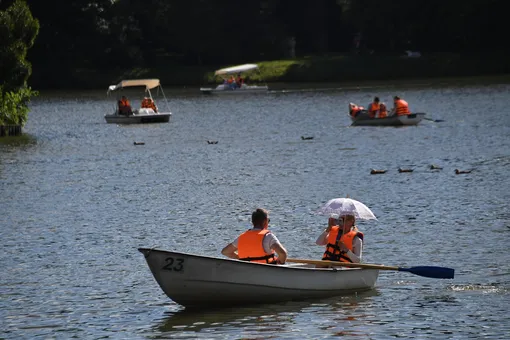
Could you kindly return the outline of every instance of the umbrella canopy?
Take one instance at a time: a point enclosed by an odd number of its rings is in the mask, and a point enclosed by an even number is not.
[[[340,216],[351,215],[355,216],[358,219],[362,219],[366,220],[377,219],[371,210],[364,204],[356,200],[349,198],[336,198],[328,201],[324,206],[320,208],[317,212],[324,215],[337,214]]]

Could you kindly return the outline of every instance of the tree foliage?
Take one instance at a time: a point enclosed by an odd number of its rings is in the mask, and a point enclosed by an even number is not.
[[[50,7],[47,1],[27,0],[34,15],[41,23],[40,34],[29,56],[39,79],[44,79],[47,86],[60,79],[76,79],[80,73],[98,74],[123,70],[169,65],[195,66],[200,65],[225,65],[262,60],[284,59],[290,56],[291,42],[295,42],[295,53],[298,57],[353,52],[355,36],[360,38],[358,53],[375,53],[379,55],[402,55],[405,50],[420,50],[423,54],[443,52],[469,54],[508,53],[508,45],[498,41],[501,32],[505,32],[506,21],[503,17],[506,9],[504,0],[394,0],[390,1],[370,0],[186,0],[53,0]]]
[[[21,0],[3,2],[0,11],[0,125],[7,124],[25,124],[28,111],[28,103],[30,99],[36,92],[27,87],[27,81],[31,73],[31,64],[26,60],[27,52],[33,45],[38,32],[39,26],[38,21],[34,19],[25,1]]]

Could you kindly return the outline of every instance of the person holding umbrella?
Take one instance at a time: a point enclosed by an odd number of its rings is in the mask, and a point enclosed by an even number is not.
[[[327,202],[318,212],[324,214],[329,215],[328,226],[321,234],[316,241],[316,245],[327,246],[324,254],[322,260],[336,261],[354,263],[360,263],[362,258],[363,242],[364,234],[355,226],[356,218],[369,220],[376,218],[372,211],[364,204],[356,200],[349,198],[336,198]]]
[[[336,220],[335,216],[330,217],[328,221],[328,226],[319,236],[316,241],[316,245],[326,246],[326,249],[322,258],[324,260],[357,263],[361,263],[363,244],[363,240],[364,234],[358,230],[357,226],[355,226],[355,216],[351,215],[343,215],[338,226],[333,222]]]

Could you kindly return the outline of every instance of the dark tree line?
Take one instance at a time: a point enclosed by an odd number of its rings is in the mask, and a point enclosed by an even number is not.
[[[16,0],[27,3],[32,15],[40,24],[39,34],[27,56],[39,78],[51,79],[55,77],[73,78],[77,72],[96,72],[147,67],[160,63],[174,63],[180,65],[222,65],[314,55],[322,55],[353,52],[356,38],[360,41],[356,53],[375,53],[379,55],[400,55],[407,49],[428,52],[447,52],[469,54],[508,53],[509,47],[498,37],[506,31],[506,8],[504,0],[258,0],[47,0]],[[15,0],[0,0],[0,7],[6,8]]]
[[[354,36],[361,32],[361,47],[383,53],[400,53],[407,49],[417,49],[421,51],[474,53],[508,51],[507,45],[499,41],[498,32],[505,32],[506,21],[503,0],[394,0],[390,1],[370,0],[247,0],[243,1],[233,0],[54,0],[50,1],[26,0],[34,16],[39,20],[41,27],[39,36],[29,56],[35,67],[107,68],[113,66],[131,67],[149,64],[157,56],[173,57],[177,62],[193,65],[243,62],[247,60],[285,58],[288,53],[288,42],[294,37],[297,55],[346,52],[352,49]]]

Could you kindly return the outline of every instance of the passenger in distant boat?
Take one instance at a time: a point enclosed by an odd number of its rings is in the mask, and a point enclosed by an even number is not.
[[[118,106],[119,114],[125,115],[129,115],[132,113],[132,109],[129,101],[126,96],[122,96],[120,100],[118,102]]]
[[[142,108],[149,108],[154,110],[154,112],[158,112],[157,106],[155,104],[152,98],[148,97],[146,97],[142,100],[141,107]]]
[[[364,108],[353,103],[349,103],[349,113],[352,117],[356,117]]]
[[[399,116],[411,114],[408,103],[404,100],[399,97],[400,96],[395,96],[394,99],[394,106],[392,110],[392,114]]]
[[[370,118],[376,118],[376,116],[379,112],[380,110],[380,103],[379,97],[375,97],[372,103],[369,104],[368,109],[368,113]]]
[[[228,80],[228,84],[230,88],[231,89],[235,89],[237,86],[235,79],[233,75],[231,75]]]
[[[338,223],[341,225],[335,225],[335,221],[331,217],[328,222],[328,226],[318,238],[315,243],[318,245],[326,246],[326,250],[323,256],[322,260],[345,262],[352,263],[360,263],[362,256],[363,240],[364,234],[360,232],[355,224],[355,216],[351,215],[344,215],[342,219]]]
[[[386,118],[388,115],[386,104],[383,102],[380,103],[380,108],[378,117],[375,118]]]
[[[267,229],[270,221],[267,210],[259,208],[252,213],[252,220],[253,228],[246,231],[237,238],[222,249],[221,253],[230,258],[259,263],[276,264],[284,264],[287,258],[287,250],[281,244],[276,236]]]
[[[237,77],[236,82],[238,88],[241,88],[244,82],[244,80],[241,76],[241,73],[239,73]]]

